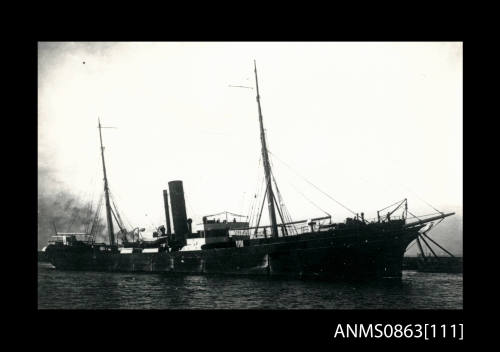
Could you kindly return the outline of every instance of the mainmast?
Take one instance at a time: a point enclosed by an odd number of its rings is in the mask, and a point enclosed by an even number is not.
[[[271,170],[266,143],[265,134],[263,124],[263,119],[261,110],[259,90],[258,83],[256,63],[254,59],[254,68],[257,94],[256,98],[258,105],[259,118],[260,126],[260,130],[262,149],[262,156],[264,168],[267,187],[267,194],[269,214],[271,225],[271,237],[278,237],[278,232],[277,227],[275,210],[274,201],[274,195],[272,187],[271,178]]]
[[[109,191],[106,173],[106,170],[104,156],[104,149],[102,141],[101,127],[100,120],[98,120],[98,124],[100,140],[103,170],[104,178],[104,187],[106,207],[107,226],[110,244],[111,246],[115,246],[115,242],[114,233],[112,219],[111,209],[109,197]]]

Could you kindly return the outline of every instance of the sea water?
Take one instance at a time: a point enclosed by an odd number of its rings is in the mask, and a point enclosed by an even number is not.
[[[257,277],[185,275],[186,276],[171,276],[167,274],[86,272],[56,270],[49,263],[38,263],[38,309],[45,309],[463,309],[463,274],[433,273],[424,273],[416,271],[404,271],[402,279],[369,283],[330,282]]]

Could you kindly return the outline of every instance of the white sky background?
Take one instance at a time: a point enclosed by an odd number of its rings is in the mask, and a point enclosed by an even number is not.
[[[261,152],[255,90],[231,88],[227,85],[254,86],[253,59],[257,61],[263,116],[270,151],[324,191],[351,209],[375,217],[376,210],[407,197],[411,211],[423,214],[434,213],[420,198],[443,211],[462,206],[462,43],[239,43],[217,42],[213,43],[39,43],[38,64],[38,169],[48,170],[58,182],[40,187],[39,193],[49,193],[65,188],[84,200],[91,200],[89,189],[102,190],[102,184],[97,117],[104,126],[117,126],[103,131],[108,178],[122,215],[134,226],[158,226],[164,223],[162,191],[170,180],[183,179],[188,215],[198,224],[202,216],[226,210],[246,215],[264,170],[258,164]],[[299,178],[275,158],[274,172],[286,204],[294,220],[324,215],[298,193],[296,188],[339,221],[351,214]],[[262,220],[268,224],[266,208]]]

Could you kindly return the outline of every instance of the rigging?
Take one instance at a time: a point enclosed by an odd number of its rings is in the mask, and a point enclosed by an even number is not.
[[[356,213],[341,203],[325,192],[308,180],[303,176],[294,170],[289,165],[279,158],[273,153],[270,150],[269,153],[286,166],[293,172],[303,179],[305,181],[311,185],[323,194],[353,214],[355,215],[358,213]]]

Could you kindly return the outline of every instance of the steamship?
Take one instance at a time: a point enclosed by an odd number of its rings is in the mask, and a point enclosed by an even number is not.
[[[145,272],[179,274],[210,274],[278,276],[298,278],[317,278],[331,280],[401,278],[403,256],[407,247],[428,225],[455,213],[441,213],[425,218],[408,218],[408,205],[406,199],[384,209],[389,209],[383,216],[377,211],[377,218],[370,221],[361,213],[338,223],[333,223],[330,215],[301,221],[292,221],[281,204],[275,199],[279,192],[272,173],[264,130],[256,66],[254,61],[255,83],[260,132],[262,158],[266,187],[256,226],[252,226],[245,216],[229,213],[204,216],[200,230],[193,231],[192,220],[187,217],[182,180],[175,180],[168,183],[168,190],[163,190],[166,224],[158,228],[151,241],[141,237],[141,228],[128,231],[124,228],[117,210],[112,208],[110,200],[100,122],[98,123],[104,179],[104,193],[109,243],[96,243],[94,233],[56,233],[44,251],[55,269],[121,272]],[[270,225],[260,225],[260,219],[266,202]],[[113,223],[113,217],[120,228],[115,234]],[[397,210],[402,212],[401,216],[394,215]]]

